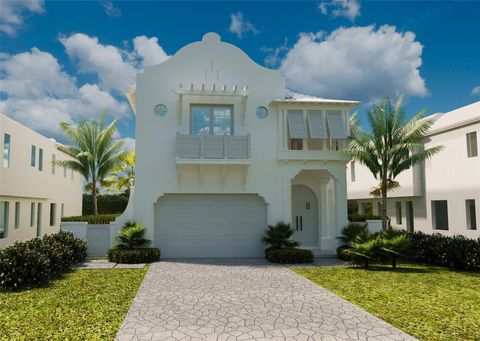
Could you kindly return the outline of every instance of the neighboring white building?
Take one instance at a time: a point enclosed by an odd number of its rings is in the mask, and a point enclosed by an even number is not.
[[[132,214],[125,213],[117,222],[130,218],[144,223],[153,245],[160,248],[163,257],[263,256],[264,247],[260,241],[268,225],[283,221],[290,223],[297,230],[294,238],[317,253],[333,254],[337,245],[336,237],[347,221],[346,178],[345,166],[348,161],[340,150],[345,146],[350,131],[348,113],[359,102],[322,99],[290,93],[285,87],[285,81],[278,71],[265,68],[255,63],[239,48],[221,41],[216,33],[207,33],[201,41],[187,45],[164,63],[146,68],[137,78],[137,85],[127,95],[136,113],[136,181],[132,204]]]
[[[0,114],[0,146],[2,153],[2,163],[0,167],[0,249],[10,245],[17,241],[22,241],[46,234],[58,231],[61,217],[66,216],[81,215],[82,209],[82,193],[83,179],[79,174],[51,164],[55,160],[59,160],[68,157],[58,150],[56,142],[45,137],[26,127],[6,116]]]
[[[474,103],[447,113],[433,114],[434,123],[425,142],[425,148],[441,145],[445,146],[443,150],[423,164],[415,166],[401,174],[397,179],[402,187],[398,189],[388,193],[387,213],[391,219],[391,225],[412,231],[420,231],[428,233],[437,232],[447,235],[454,235],[459,234],[473,238],[480,237],[480,161],[478,141],[480,137],[480,102]],[[348,182],[348,199],[357,201],[361,214],[370,206],[375,214],[379,214],[379,199],[374,199],[368,195],[371,189],[378,184],[366,167],[355,162],[349,162],[347,174]]]

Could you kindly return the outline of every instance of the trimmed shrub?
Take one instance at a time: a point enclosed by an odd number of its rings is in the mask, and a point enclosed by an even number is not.
[[[355,213],[348,216],[348,220],[351,222],[366,222],[366,220],[381,220],[381,217],[376,215],[366,214],[359,214]]]
[[[44,236],[42,239],[38,238],[23,242],[17,242],[3,250],[0,250],[0,289],[19,289],[28,285],[35,285],[44,283],[56,275],[66,271],[73,265],[86,258],[86,251],[87,247],[84,241],[73,236],[73,234],[66,232],[60,232],[53,234]]]
[[[300,249],[296,248],[278,248],[274,249],[267,250],[266,256],[267,260],[271,262],[283,264],[289,264],[312,263],[314,260],[314,256],[311,250]]]
[[[64,217],[60,220],[63,222],[86,222],[89,224],[109,224],[109,223],[114,221],[119,214],[102,214],[96,216],[92,215],[74,216],[66,217]]]
[[[128,195],[120,194],[104,194],[97,197],[98,212],[101,214],[118,214],[122,213],[125,209],[128,203],[129,198]],[[83,194],[83,198],[82,215],[93,215],[93,203],[91,194]]]
[[[137,248],[131,249],[113,248],[108,250],[108,260],[111,262],[129,264],[144,263],[148,263],[152,262],[159,261],[160,257],[160,250],[157,248]]]
[[[410,255],[416,260],[420,262],[466,270],[480,270],[480,239],[470,239],[459,235],[451,237],[438,234],[425,234],[421,232],[409,233],[412,244],[410,250]]]
[[[336,254],[338,259],[346,261],[350,261],[352,260],[351,256],[345,251],[351,248],[347,245],[344,245],[339,247],[336,250]]]

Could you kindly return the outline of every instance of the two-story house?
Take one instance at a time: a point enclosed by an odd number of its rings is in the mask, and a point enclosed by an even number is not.
[[[337,246],[336,236],[347,222],[346,165],[348,161],[341,151],[345,145],[350,131],[348,113],[359,102],[344,100],[332,100],[293,94],[286,89],[284,79],[278,72],[256,64],[239,48],[221,41],[220,36],[214,33],[207,33],[201,41],[186,45],[168,60],[160,64],[145,68],[143,73],[138,74],[136,85],[127,95],[136,114],[136,185],[131,200],[131,215],[122,217],[143,222],[153,246],[159,247],[164,257],[195,257],[262,256],[264,248],[261,241],[267,226],[282,221],[290,223],[296,231],[294,238],[318,254],[332,254]]]
[[[10,245],[17,241],[23,241],[58,231],[62,216],[82,215],[82,206],[83,178],[77,173],[55,165],[55,161],[69,157],[57,149],[57,141],[47,138],[0,113],[0,149],[2,153],[2,163],[0,167],[0,249]]]
[[[459,234],[473,238],[480,238],[480,160],[478,142],[480,131],[480,102],[476,102],[446,113],[439,113],[432,116],[434,122],[424,143],[425,148],[441,145],[445,148],[430,159],[401,173],[396,180],[400,183],[401,187],[388,193],[387,212],[391,220],[391,225],[411,231],[421,231],[427,233],[441,233],[447,235],[454,235]],[[372,198],[369,193],[378,183],[367,168],[353,161],[348,164],[348,199],[357,202],[360,213],[369,213],[379,214],[379,199]]]

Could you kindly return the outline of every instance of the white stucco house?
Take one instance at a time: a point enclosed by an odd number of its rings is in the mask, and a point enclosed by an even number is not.
[[[347,221],[346,165],[348,161],[342,152],[350,132],[348,113],[359,102],[346,100],[332,100],[293,94],[286,89],[284,79],[278,72],[256,64],[239,48],[221,41],[220,36],[209,32],[199,41],[185,46],[168,60],[160,64],[145,68],[143,73],[138,74],[136,85],[127,95],[136,114],[136,183],[129,207],[118,223],[126,219],[133,219],[143,223],[153,246],[160,247],[163,257],[207,257],[262,256],[264,247],[260,241],[268,225],[281,221],[290,222],[296,231],[295,237],[302,245],[318,254],[333,254],[337,245],[336,237]]]
[[[82,215],[82,202],[83,180],[79,174],[52,164],[56,160],[61,160],[68,157],[58,150],[56,140],[49,139],[0,113],[0,149],[2,153],[2,163],[0,167],[0,249],[10,245],[17,241],[22,241],[58,231],[62,216]]]
[[[473,238],[480,238],[480,161],[478,141],[480,134],[480,101],[452,111],[433,115],[434,123],[425,141],[425,148],[441,145],[445,146],[443,150],[423,164],[414,167],[400,174],[397,179],[402,187],[388,193],[387,213],[391,219],[391,225],[411,231],[421,231],[427,233],[441,233],[447,235],[454,235],[458,234]],[[367,168],[357,162],[349,162],[347,174],[348,187],[348,199],[357,201],[360,213],[370,210],[375,214],[379,214],[379,199],[373,199],[369,194],[370,190],[378,184]]]

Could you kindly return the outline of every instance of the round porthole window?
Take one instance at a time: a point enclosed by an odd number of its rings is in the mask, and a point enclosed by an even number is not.
[[[154,107],[154,112],[157,116],[161,117],[165,116],[167,112],[167,108],[166,106],[162,104],[159,104]]]
[[[268,115],[268,111],[266,107],[260,106],[256,108],[256,115],[259,119],[263,119],[267,117]]]

